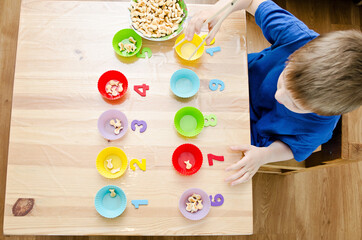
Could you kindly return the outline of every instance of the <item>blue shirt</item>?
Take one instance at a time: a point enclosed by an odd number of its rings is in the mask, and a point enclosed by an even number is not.
[[[313,113],[303,114],[294,113],[282,105],[278,103],[274,97],[277,89],[277,83],[279,76],[283,70],[290,55],[305,44],[318,36],[317,33],[309,29],[306,25],[291,14],[271,1],[267,1],[260,4],[255,14],[255,20],[262,30],[265,37],[271,44],[271,46],[258,53],[248,54],[249,74],[250,102],[251,140],[252,145],[263,147],[267,147],[275,141],[280,140],[289,146],[293,153],[294,157],[297,161],[303,161],[320,145],[326,142],[331,138],[333,130],[341,116],[321,116]]]

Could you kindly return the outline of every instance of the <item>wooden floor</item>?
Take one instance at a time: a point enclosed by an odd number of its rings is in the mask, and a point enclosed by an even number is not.
[[[248,239],[252,240],[265,239],[285,240],[302,239],[325,239],[330,240],[337,239],[358,240],[362,239],[362,161],[343,165],[311,170],[301,173],[285,176],[262,174],[257,174],[253,179],[254,203],[254,236],[214,237],[102,237],[101,239],[150,239],[154,240],[189,239],[238,240]],[[9,240],[22,239],[26,240],[75,239],[100,239],[99,237],[6,237],[1,235],[2,231],[7,155],[14,69],[19,18],[20,0],[0,0],[0,138],[0,240],[5,239]],[[292,13],[302,20],[311,28],[320,33],[343,29],[361,29],[362,15],[362,9],[354,6],[351,0],[276,0],[278,4]],[[261,32],[250,17],[248,23],[248,43],[249,51],[257,51],[263,49],[267,44],[261,37]],[[211,3],[215,0],[202,0],[195,2]],[[191,3],[196,1],[187,0]]]

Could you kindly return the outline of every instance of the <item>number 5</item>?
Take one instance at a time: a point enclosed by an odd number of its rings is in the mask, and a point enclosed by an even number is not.
[[[212,199],[212,195],[209,196],[211,202],[211,206],[221,206],[224,202],[224,197],[220,194],[216,194],[214,197],[214,202]]]

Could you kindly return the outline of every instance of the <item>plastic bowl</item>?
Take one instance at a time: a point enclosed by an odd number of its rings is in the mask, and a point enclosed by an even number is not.
[[[188,144],[179,145],[181,146],[177,147],[173,154],[172,158],[172,162],[174,167],[176,171],[183,175],[191,175],[196,173],[201,167],[203,162],[203,158],[202,153],[198,147],[192,144]],[[189,161],[192,166],[190,169],[186,169],[186,166],[185,161]]]
[[[215,42],[215,38],[213,38],[209,45],[213,45]],[[207,36],[207,34],[205,34],[201,36],[202,40],[204,40]],[[206,45],[206,41],[204,44]]]
[[[134,27],[132,23],[131,15],[129,15],[129,18],[130,24],[133,30],[140,36],[145,39],[152,41],[166,41],[171,39],[179,35],[183,30],[183,26],[186,20],[188,13],[187,5],[186,4],[184,0],[180,0],[177,2],[181,5],[180,6],[182,10],[183,8],[184,16],[182,20],[179,24],[179,26],[177,30],[173,33],[169,35],[158,38],[148,37],[146,36],[136,29]],[[131,2],[133,1],[135,0],[131,0]]]
[[[98,129],[101,134],[105,139],[112,140],[116,140],[122,138],[126,133],[128,129],[128,121],[126,116],[123,112],[113,109],[105,111],[101,114],[98,120]],[[119,134],[115,134],[114,131],[115,130],[114,126],[110,125],[110,120],[114,119],[113,120],[119,119],[120,120],[123,127]]]
[[[126,77],[120,72],[115,70],[111,70],[102,74],[98,81],[98,90],[102,96],[103,97],[109,100],[115,100],[119,99],[124,96],[127,91],[128,87],[128,81]],[[109,81],[111,81],[112,80],[116,80],[122,83],[123,91],[116,96],[112,96],[112,95],[107,93],[106,90],[106,86]]]
[[[107,147],[100,152],[97,157],[96,163],[96,167],[99,173],[103,176],[110,179],[114,179],[119,177],[123,175],[127,169],[128,163],[127,157],[123,150],[119,148],[115,147]],[[111,171],[107,166],[107,161],[105,161],[111,158],[112,159],[111,163],[113,164],[113,169],[121,168],[120,169],[120,171],[116,173],[111,173]]]
[[[180,70],[175,71],[170,80],[170,84],[172,92],[177,96],[183,98],[188,98],[194,96],[198,91],[200,87],[200,80],[196,73],[194,71],[187,69],[180,69]]]
[[[196,188],[192,188],[187,190],[181,195],[179,202],[179,209],[183,216],[191,220],[200,220],[207,216],[210,210],[211,204],[209,197],[206,192],[200,189]],[[188,202],[188,198],[195,193],[201,196],[203,207],[203,209],[196,211],[198,212],[193,213],[186,211],[186,203]]]
[[[196,108],[192,107],[184,107],[179,110],[175,115],[174,120],[174,124],[177,131],[177,132],[183,136],[188,137],[193,137],[199,134],[202,130],[205,122],[204,117],[200,110]]]
[[[203,40],[201,37],[196,34],[194,34],[194,36],[191,42],[190,42],[186,40],[175,48],[177,55],[183,59],[188,61],[193,61],[199,59],[203,54],[205,49],[205,45],[203,44],[193,56],[190,60],[188,60],[188,59],[200,44]],[[175,45],[183,39],[184,39],[185,35],[186,34],[181,34],[176,40]]]
[[[114,49],[117,54],[123,57],[130,57],[136,55],[140,50],[142,46],[142,38],[132,29],[122,29],[115,34],[113,38],[112,43]],[[132,43],[129,41],[129,37],[133,37],[133,38],[136,42],[136,50],[133,52],[127,53],[127,51],[123,50],[124,51],[120,51],[120,48],[118,44],[121,42],[124,44]]]
[[[120,216],[124,211],[126,209],[127,201],[126,195],[122,189],[116,186],[112,185],[108,185],[100,189],[97,193],[95,199],[95,207],[98,213],[102,216],[108,218],[114,218]],[[113,189],[116,194],[116,196],[111,198],[109,189]]]

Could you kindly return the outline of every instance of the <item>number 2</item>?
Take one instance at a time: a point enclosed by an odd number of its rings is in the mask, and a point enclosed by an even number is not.
[[[135,163],[141,170],[146,171],[146,159],[142,159],[142,161],[141,159],[142,163],[137,159],[132,159],[130,163],[130,167],[134,172],[136,169],[134,165]]]

